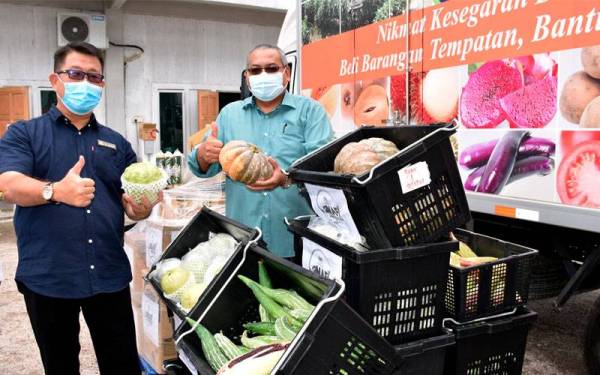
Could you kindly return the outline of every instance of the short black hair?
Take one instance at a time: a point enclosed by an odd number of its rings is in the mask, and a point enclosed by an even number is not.
[[[97,48],[91,44],[84,42],[72,42],[60,48],[55,52],[54,57],[54,71],[58,72],[65,61],[67,55],[73,52],[77,52],[86,55],[96,57],[100,62],[102,70],[103,72],[104,64],[104,58],[102,52]]]

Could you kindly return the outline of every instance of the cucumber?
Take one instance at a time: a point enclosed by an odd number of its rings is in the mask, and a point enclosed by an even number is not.
[[[249,331],[256,334],[261,335],[269,335],[273,336],[276,335],[274,324],[270,322],[255,322],[251,323],[247,323],[243,325],[244,328]]]
[[[229,360],[236,358],[244,354],[231,340],[221,333],[214,334],[214,338],[223,353],[227,358]]]
[[[201,324],[196,324],[196,321],[186,316],[186,320],[190,326],[195,327],[195,331],[199,338],[201,342],[202,350],[206,359],[213,370],[216,372],[228,362],[228,360],[224,353],[222,352],[213,335]]]
[[[284,340],[291,341],[293,340],[297,332],[293,329],[289,323],[286,324],[286,317],[281,317],[276,320],[274,327],[275,325],[275,330],[277,334],[277,336]]]

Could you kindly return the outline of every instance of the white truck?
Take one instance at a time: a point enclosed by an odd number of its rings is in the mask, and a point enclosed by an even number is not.
[[[462,1],[410,0],[308,0],[296,2],[296,8],[289,9],[278,44],[287,53],[292,69],[291,91],[308,95],[320,101],[328,113],[337,136],[364,124],[376,126],[454,122],[460,125],[456,137],[458,163],[467,193],[474,231],[538,249],[541,256],[534,270],[530,298],[554,297],[557,311],[573,294],[597,289],[600,285],[600,109],[600,64],[600,47],[600,13],[594,1],[571,2],[546,0],[499,1],[467,0]],[[587,364],[591,373],[600,373],[600,302],[599,298],[590,312],[584,344]],[[493,159],[503,156],[491,154],[502,137],[524,131],[531,144],[519,148],[516,164],[510,171]],[[482,174],[489,168],[495,174],[509,173],[507,184],[487,184]]]

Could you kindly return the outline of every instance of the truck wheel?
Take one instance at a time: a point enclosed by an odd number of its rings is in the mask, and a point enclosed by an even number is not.
[[[600,374],[600,297],[595,302],[588,316],[588,320],[585,332],[584,341],[584,354],[589,374]]]

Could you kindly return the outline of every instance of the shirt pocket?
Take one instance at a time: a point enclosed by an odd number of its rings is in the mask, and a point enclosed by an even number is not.
[[[96,176],[108,185],[120,188],[120,178],[123,171],[123,156],[118,151],[111,148],[96,145],[94,155],[94,164]]]
[[[285,123],[277,133],[278,135],[277,140],[280,145],[279,150],[284,157],[289,164],[299,157],[303,155],[305,139],[304,134],[304,130],[301,126]]]

